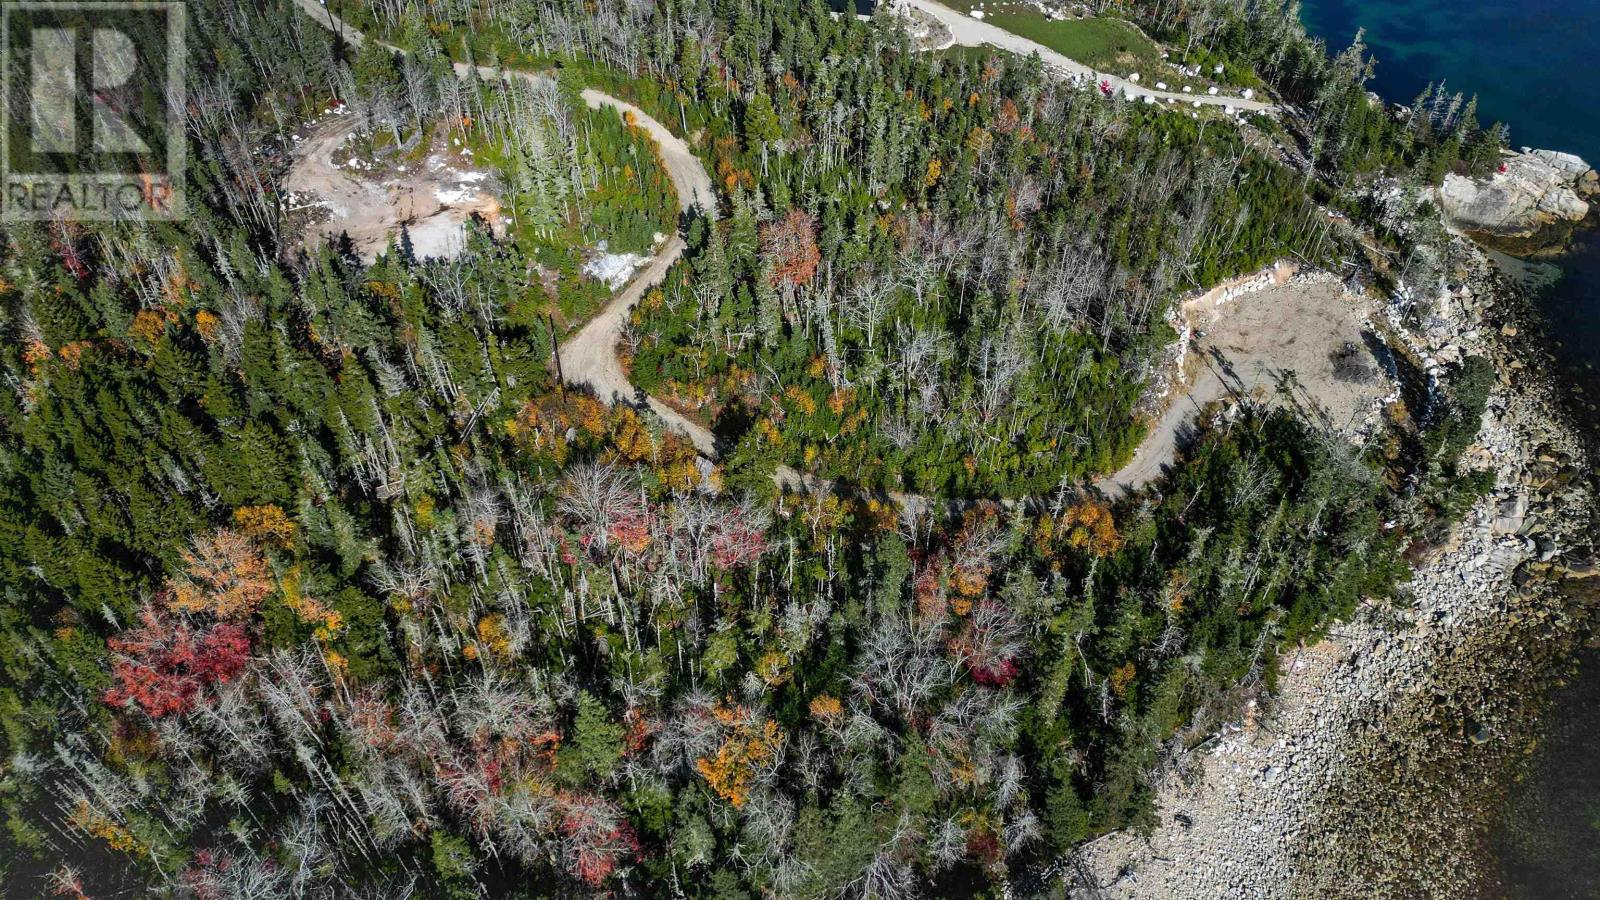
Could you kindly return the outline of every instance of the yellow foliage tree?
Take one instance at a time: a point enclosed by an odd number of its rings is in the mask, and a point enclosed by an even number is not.
[[[1087,552],[1097,557],[1104,557],[1117,552],[1123,547],[1124,539],[1117,531],[1114,519],[1108,507],[1093,501],[1086,500],[1072,506],[1062,516],[1062,526],[1070,546]]]
[[[171,317],[155,310],[145,309],[137,313],[129,329],[130,334],[152,345],[158,343],[163,336]]]
[[[612,441],[620,455],[629,462],[642,462],[651,460],[654,455],[656,447],[653,437],[633,409],[618,405],[613,414],[611,432]]]
[[[783,737],[775,721],[770,720],[752,721],[748,711],[741,707],[720,707],[715,711],[718,720],[729,726],[729,732],[716,753],[696,760],[695,768],[717,795],[736,807],[740,807],[748,800],[750,787],[761,767],[774,760]]]
[[[222,618],[238,618],[252,614],[272,591],[274,584],[266,559],[254,543],[239,532],[224,528],[196,540],[193,548],[182,555],[185,565],[184,577],[173,582],[168,606],[181,611],[210,613]]]
[[[80,801],[70,817],[70,823],[90,835],[102,839],[114,850],[141,856],[148,854],[148,849],[142,845],[130,830],[107,817],[93,810],[86,801]]]
[[[686,492],[693,489],[700,481],[700,471],[694,456],[677,456],[663,464],[657,471],[658,476],[665,487],[669,490],[677,492]]]
[[[248,537],[261,543],[281,548],[288,546],[292,543],[295,531],[295,524],[280,507],[274,504],[258,506],[247,506],[236,509],[233,515],[235,525]]]
[[[809,705],[810,712],[813,717],[826,723],[836,721],[842,714],[843,709],[841,701],[837,698],[827,694],[821,694],[814,698]]]
[[[965,140],[965,148],[976,156],[982,156],[993,144],[993,137],[988,131],[979,126],[974,126]]]
[[[788,670],[790,663],[790,658],[787,653],[776,649],[766,651],[758,661],[755,669],[757,674],[765,684],[771,687],[775,687],[787,681],[789,676]]]
[[[508,661],[512,658],[511,638],[506,626],[504,616],[499,613],[492,613],[478,620],[476,627],[479,644],[497,659],[503,661]]]
[[[195,325],[201,336],[206,342],[214,342],[220,334],[221,328],[221,321],[217,316],[208,311],[202,310],[195,314]]]

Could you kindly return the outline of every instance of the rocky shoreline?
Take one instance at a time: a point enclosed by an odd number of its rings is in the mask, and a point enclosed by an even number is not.
[[[1558,255],[1568,249],[1575,229],[1600,222],[1600,172],[1574,154],[1525,148],[1519,153],[1508,153],[1498,171],[1487,179],[1477,180],[1451,173],[1434,195],[1449,224],[1486,246],[1517,257]]]
[[[1526,751],[1545,690],[1587,632],[1587,608],[1600,593],[1590,532],[1595,512],[1588,443],[1563,406],[1563,390],[1551,377],[1536,318],[1520,289],[1493,268],[1483,253],[1468,247],[1461,285],[1420,309],[1394,307],[1391,319],[1400,348],[1426,372],[1463,353],[1487,356],[1500,372],[1472,456],[1499,474],[1498,485],[1465,516],[1448,543],[1417,561],[1408,604],[1369,606],[1318,644],[1287,653],[1274,696],[1258,698],[1214,739],[1169,761],[1159,781],[1160,826],[1150,836],[1116,833],[1085,846],[1064,867],[1073,897],[1279,897],[1454,898],[1484,895],[1491,880],[1481,849],[1512,763]]]

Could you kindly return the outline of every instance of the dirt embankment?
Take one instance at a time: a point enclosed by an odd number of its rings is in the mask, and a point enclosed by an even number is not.
[[[359,133],[358,119],[341,108],[332,109],[299,143],[285,185],[295,206],[308,214],[304,240],[309,244],[347,236],[359,258],[370,263],[403,233],[417,259],[454,256],[464,248],[467,221],[477,218],[498,234],[504,234],[500,203],[488,186],[489,173],[475,167],[467,153],[451,145],[443,132],[436,133],[425,157],[409,162],[370,157],[360,152],[365,140]]]

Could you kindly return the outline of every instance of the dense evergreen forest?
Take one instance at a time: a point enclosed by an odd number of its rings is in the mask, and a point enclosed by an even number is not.
[[[1092,835],[1150,822],[1152,772],[1273,681],[1277,654],[1402,582],[1404,545],[1483,486],[1454,471],[1483,411],[1488,375],[1473,362],[1386,452],[1358,448],[1281,408],[1208,419],[1166,480],[1114,506],[1083,485],[1127,458],[1142,433],[1133,411],[1176,296],[1285,256],[1332,265],[1346,249],[1317,204],[1329,187],[1264,155],[1231,124],[1127,104],[1048,78],[1034,61],[968,53],[916,54],[892,24],[830,17],[825,4],[758,0],[365,0],[333,5],[354,24],[409,51],[346,47],[289,3],[190,2],[191,217],[166,224],[60,222],[6,229],[1,287],[6,389],[0,392],[0,861],[0,878],[34,893],[95,897],[120,858],[148,893],[185,897],[992,896]],[[336,98],[398,147],[417,131],[454,129],[500,170],[516,225],[503,241],[478,228],[457,260],[416,260],[401,241],[368,267],[338,245],[302,247],[278,191],[294,130]],[[676,200],[646,137],[613,113],[584,111],[582,85],[624,95],[685,134],[719,181],[717,205],[684,218],[689,255],[638,308],[623,347],[635,383],[713,425],[726,450],[715,467],[649,415],[556,384],[550,348],[605,295],[576,272],[579,250],[603,239],[632,250],[677,227]],[[548,84],[456,79],[450,60],[552,71]],[[770,475],[780,462],[840,481],[840,492],[780,494]],[[958,503],[897,506],[881,490],[912,490]]]
[[[1481,176],[1493,171],[1508,140],[1504,124],[1483,127],[1476,116],[1477,98],[1448,93],[1443,84],[1429,86],[1397,117],[1367,87],[1376,61],[1368,52],[1359,31],[1351,46],[1333,56],[1319,40],[1308,37],[1300,21],[1299,0],[1093,0],[1090,6],[1103,13],[1126,16],[1180,51],[1175,58],[1208,71],[1217,64],[1254,72],[1294,107],[1308,157],[1338,184],[1382,174],[1404,175],[1435,184],[1449,171]]]

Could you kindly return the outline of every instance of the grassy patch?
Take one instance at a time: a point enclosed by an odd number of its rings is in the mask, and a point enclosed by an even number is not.
[[[1175,50],[1173,61],[1162,59],[1163,47],[1129,22],[1111,17],[1052,20],[1030,3],[1010,2],[985,2],[981,8],[985,22],[1043,45],[1096,70],[1122,76],[1137,72],[1148,84],[1161,79],[1176,86],[1182,83],[1195,84],[1198,91],[1214,83],[1240,87],[1259,87],[1262,83],[1248,67],[1234,65],[1223,56],[1195,49],[1184,62],[1199,65],[1204,77],[1185,79],[1170,66],[1182,54]],[[941,0],[946,6],[968,15],[980,8],[977,0]],[[1219,75],[1212,70],[1217,65],[1224,65],[1224,72]]]
[[[1097,18],[1062,20],[1050,20],[1031,4],[1021,3],[998,4],[986,3],[982,8],[986,22],[1039,43],[1093,68],[1123,74],[1134,71],[1153,73],[1162,63],[1161,48],[1130,24],[1117,19]],[[947,5],[968,15],[979,7],[971,0],[952,0]]]

